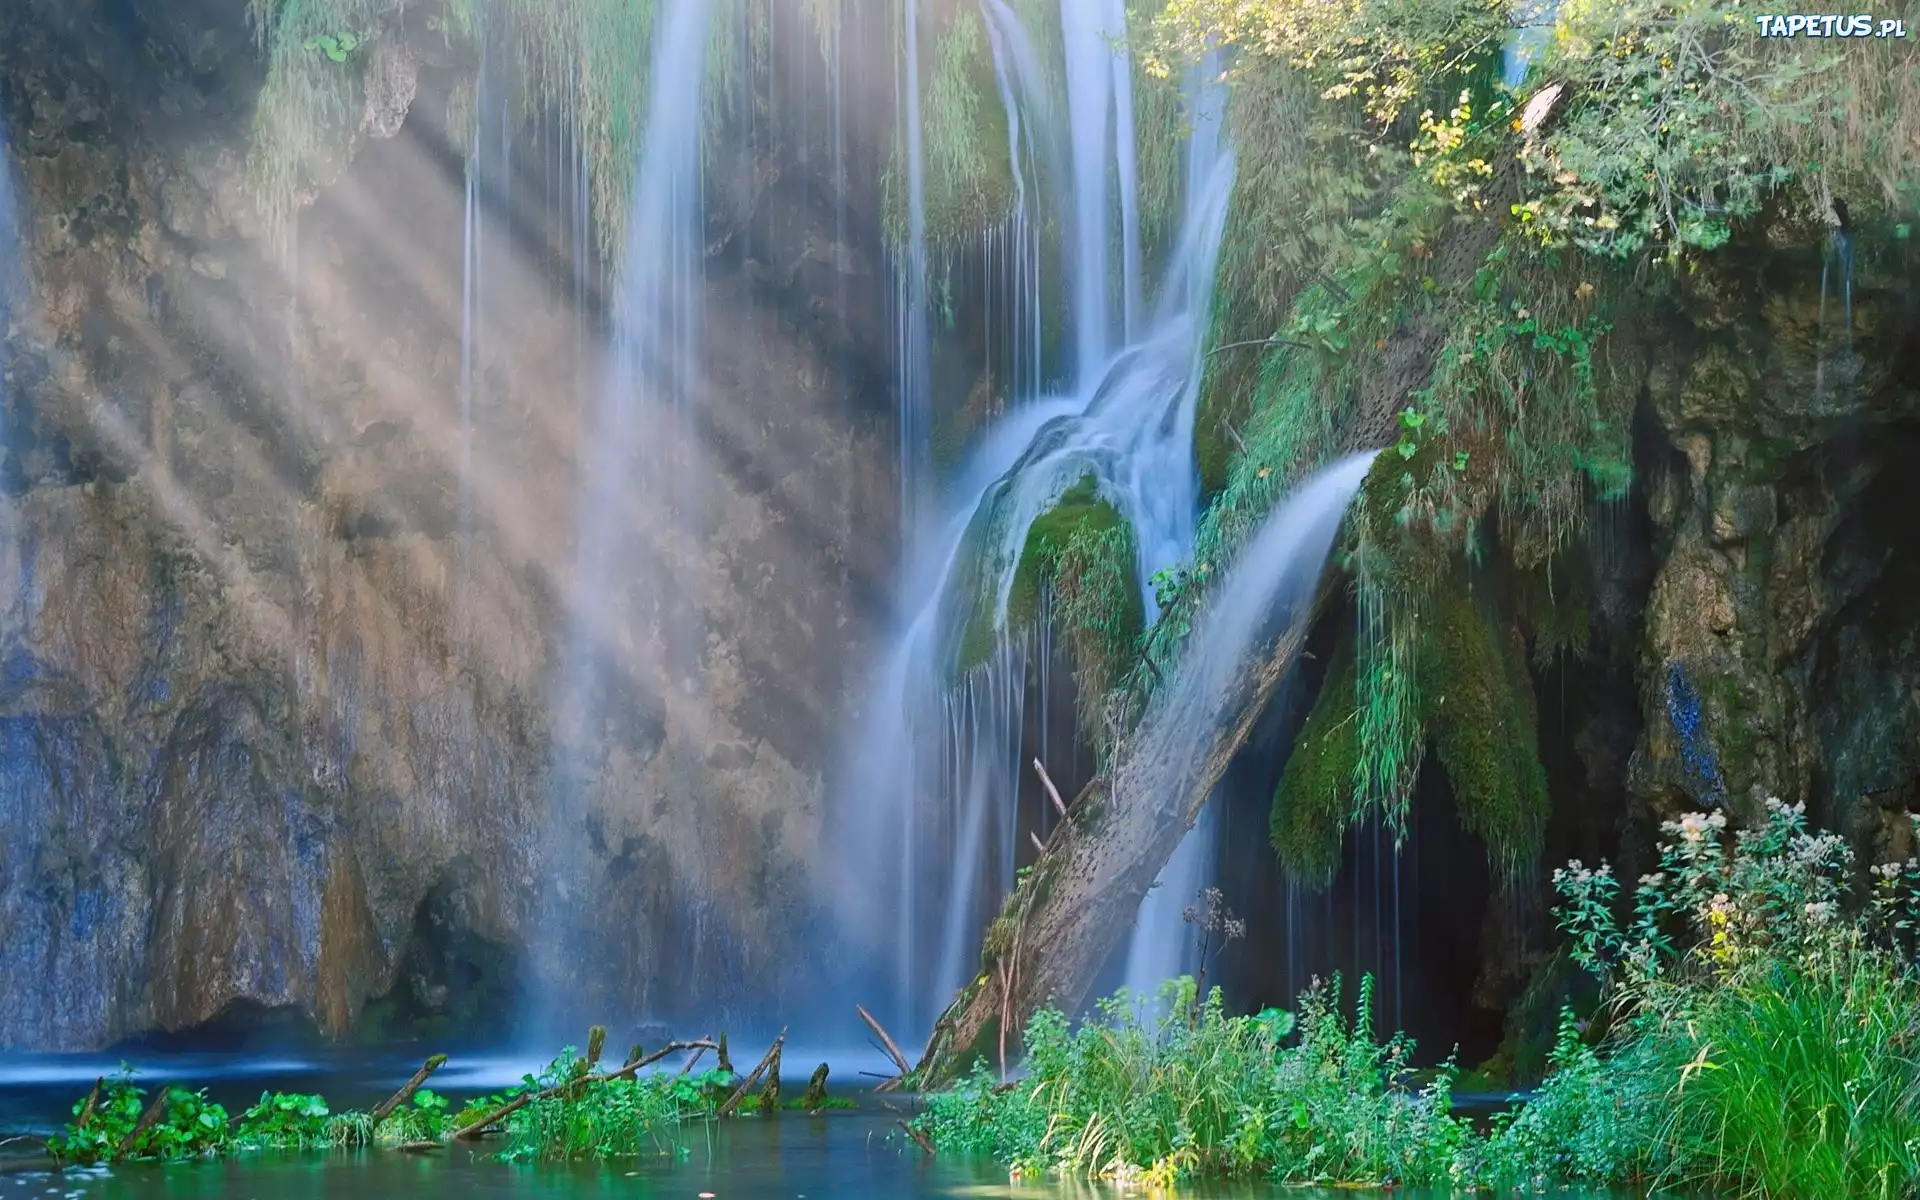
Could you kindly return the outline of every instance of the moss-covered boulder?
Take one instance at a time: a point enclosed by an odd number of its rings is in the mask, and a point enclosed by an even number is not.
[[[1056,503],[1030,524],[1007,594],[1004,623],[1000,620],[998,590],[984,555],[993,520],[992,505],[983,506],[962,546],[963,562],[958,574],[958,594],[949,597],[950,612],[966,614],[952,659],[956,677],[987,661],[999,632],[1032,627],[1039,619],[1041,591],[1057,582],[1062,564],[1085,566],[1096,556],[1096,547],[1104,543],[1132,562],[1133,532],[1115,506],[1100,495],[1096,478],[1089,473],[1064,493]],[[1130,570],[1108,580],[1111,593],[1098,602],[1113,613],[1112,640],[1137,642],[1144,619],[1143,603]],[[1069,586],[1087,582],[1084,570]]]

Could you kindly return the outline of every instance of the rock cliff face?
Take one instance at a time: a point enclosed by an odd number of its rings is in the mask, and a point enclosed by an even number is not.
[[[574,567],[580,447],[592,444],[594,290],[571,276],[549,183],[566,175],[537,141],[491,203],[469,435],[461,424],[462,169],[434,118],[434,63],[416,64],[418,95],[403,125],[386,112],[343,175],[305,213],[290,253],[266,245],[243,187],[245,142],[259,66],[233,5],[27,0],[0,16],[0,97],[20,178],[30,295],[6,330],[0,532],[0,1046],[77,1048],[208,1022],[238,1007],[294,1008],[330,1035],[439,1020],[477,1038],[498,1032],[533,984],[519,972],[555,891],[597,915],[591,951],[570,956],[571,977],[544,981],[597,1019],[668,1018],[687,1008],[745,1019],[778,1007],[803,974],[823,774],[871,637],[896,525],[877,221],[804,156],[760,163],[718,194],[707,286],[705,537],[656,547],[671,576],[622,583],[589,729],[556,729],[551,706]],[[549,827],[562,743],[598,747],[567,764],[587,801],[577,828]],[[693,613],[695,661],[671,671],[657,633],[671,604]]]
[[[1683,294],[1649,378],[1648,405],[1659,430],[1648,501],[1659,561],[1647,607],[1639,671],[1645,729],[1632,763],[1631,785],[1659,813],[1683,796],[1723,800],[1748,816],[1768,797],[1805,801],[1824,824],[1851,832],[1862,852],[1882,856],[1912,852],[1905,812],[1920,807],[1920,613],[1912,602],[1920,544],[1920,477],[1912,470],[1920,440],[1920,265],[1902,240],[1855,238],[1774,219],[1695,278]]]

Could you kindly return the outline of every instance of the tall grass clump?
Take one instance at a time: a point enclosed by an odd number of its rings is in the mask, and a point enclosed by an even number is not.
[[[1339,985],[1318,983],[1301,997],[1299,1018],[1275,1008],[1250,1016],[1229,1016],[1217,987],[1201,1000],[1191,977],[1165,984],[1155,1004],[1124,991],[1098,1005],[1098,1015],[1074,1029],[1058,1010],[1038,1011],[1028,1023],[1026,1077],[1015,1085],[996,1085],[983,1065],[955,1091],[935,1095],[917,1126],[938,1148],[993,1155],[1022,1172],[1044,1172],[1163,1185],[1193,1175],[1267,1177],[1302,1183],[1417,1184],[1449,1182],[1470,1127],[1452,1115],[1446,1075],[1417,1092],[1401,1086],[1409,1068],[1413,1045],[1402,1035],[1377,1042],[1371,1022],[1372,983],[1365,979],[1351,1020],[1341,1012]]]
[[[1660,870],[1638,880],[1627,925],[1614,919],[1618,885],[1606,867],[1590,871],[1577,862],[1555,874],[1566,903],[1560,915],[1579,960],[1605,978],[1617,1015],[1615,1060],[1658,1075],[1666,1086],[1666,1113],[1644,1162],[1662,1183],[1711,1188],[1740,1197],[1844,1196],[1902,1200],[1920,1186],[1920,981],[1912,948],[1920,907],[1920,861],[1873,867],[1864,895],[1845,839],[1808,831],[1803,807],[1774,800],[1758,828],[1729,833],[1723,814],[1695,814],[1668,825]]]

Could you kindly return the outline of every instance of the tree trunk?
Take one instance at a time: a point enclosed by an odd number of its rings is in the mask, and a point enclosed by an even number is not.
[[[982,974],[958,995],[938,1022],[915,1076],[920,1087],[938,1086],[1017,1042],[1028,1018],[1042,1006],[1078,1011],[1099,971],[1136,916],[1140,903],[1202,808],[1300,650],[1307,629],[1332,593],[1331,580],[1324,580],[1312,604],[1302,604],[1293,625],[1210,687],[1183,687],[1178,676],[1155,698],[1135,733],[1116,751],[1113,778],[1096,778],[1084,789],[1027,878],[1009,898],[1001,920],[987,935]]]

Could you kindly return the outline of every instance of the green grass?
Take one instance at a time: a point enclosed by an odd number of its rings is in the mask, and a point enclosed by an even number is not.
[[[1302,997],[1299,1018],[1275,1009],[1249,1016],[1227,1016],[1217,989],[1197,1004],[1192,978],[1170,982],[1156,1009],[1123,992],[1100,1005],[1100,1015],[1073,1029],[1059,1011],[1036,1012],[1026,1031],[1027,1077],[1012,1089],[999,1090],[983,1067],[954,1091],[935,1095],[917,1127],[941,1150],[991,1154],[1020,1170],[1164,1185],[1191,1175],[1266,1177],[1295,1182],[1382,1184],[1445,1183],[1451,1178],[1456,1149],[1470,1134],[1465,1122],[1452,1116],[1445,1078],[1418,1092],[1399,1087],[1413,1049],[1403,1036],[1376,1041],[1371,1024],[1371,982],[1364,982],[1352,1018],[1341,1012],[1338,982],[1316,987]]]
[[[1371,1026],[1371,983],[1364,980],[1351,1018],[1341,1011],[1338,983],[1312,986],[1299,1000],[1299,1019],[1271,1010],[1245,1017],[1227,1014],[1217,990],[1197,1005],[1191,978],[1170,983],[1154,1011],[1122,992],[1075,1029],[1059,1011],[1037,1012],[1025,1032],[1026,1076],[1002,1086],[981,1066],[956,1089],[935,1095],[917,1127],[943,1152],[987,1154],[1027,1172],[1164,1184],[1189,1176],[1259,1177],[1285,1183],[1539,1191],[1575,1185],[1774,1200],[1840,1197],[1906,1200],[1920,1181],[1920,981],[1912,946],[1920,923],[1920,860],[1877,867],[1865,899],[1843,839],[1808,831],[1801,810],[1773,802],[1761,827],[1726,837],[1723,820],[1699,814],[1668,826],[1660,870],[1642,880],[1625,907],[1610,871],[1572,864],[1555,875],[1571,960],[1605,979],[1604,1007],[1588,1022],[1563,1007],[1542,1082],[1527,1102],[1479,1129],[1451,1113],[1452,1068],[1411,1072],[1412,1046],[1402,1035],[1379,1040]]]

